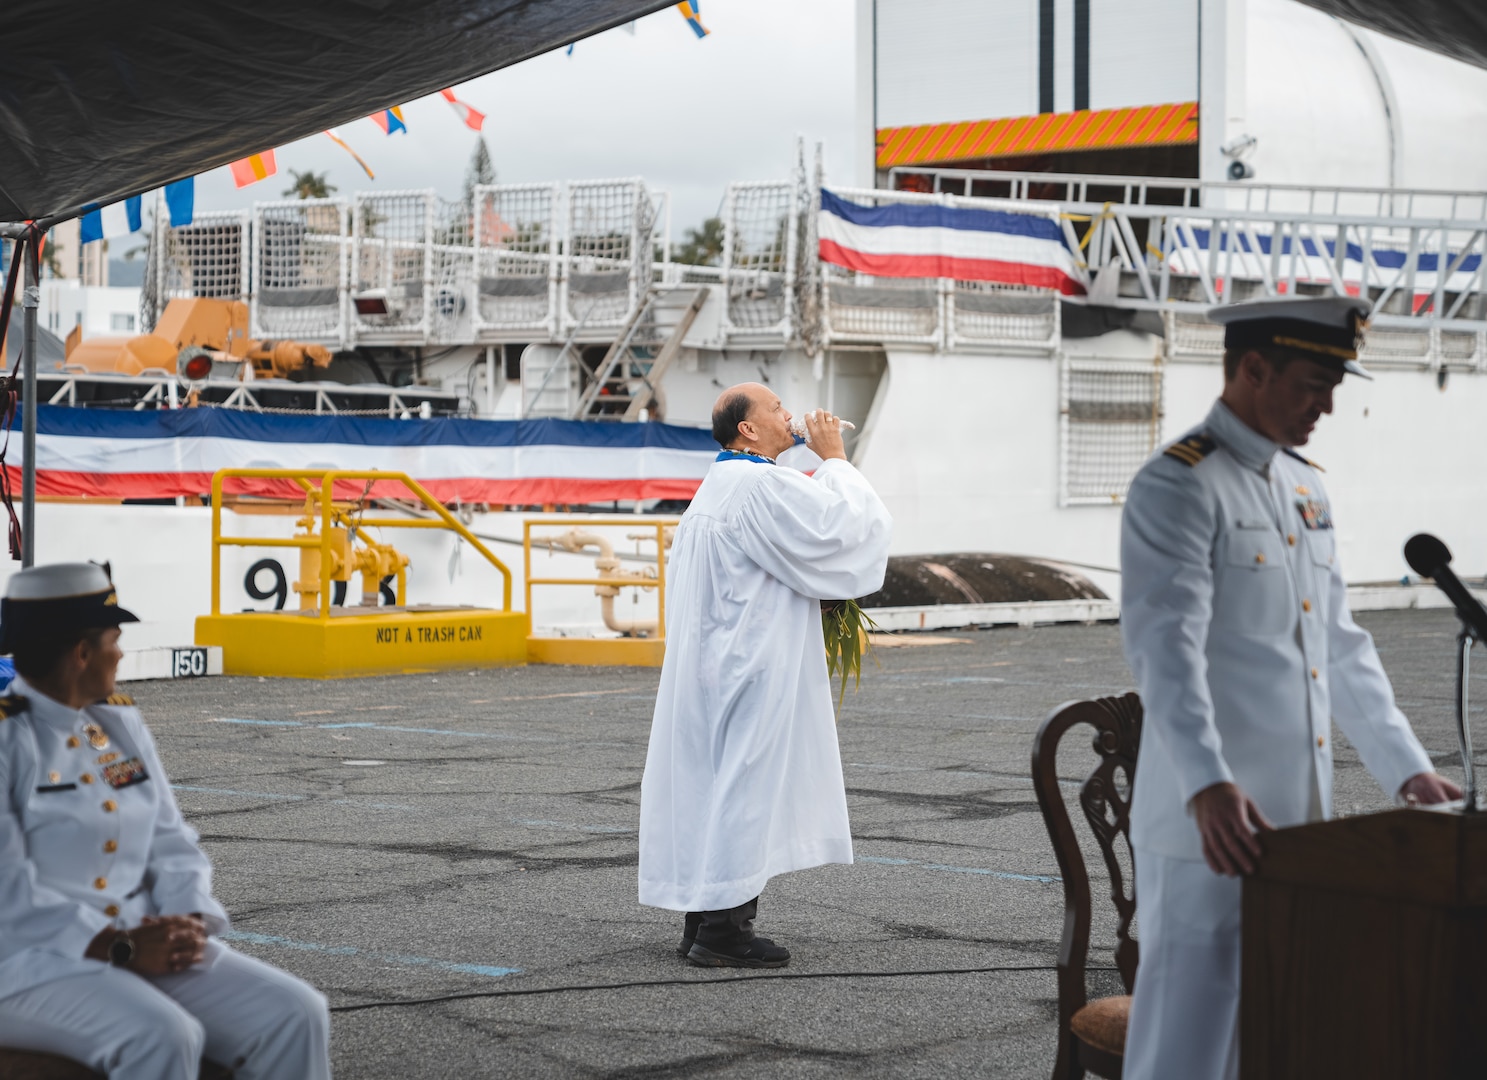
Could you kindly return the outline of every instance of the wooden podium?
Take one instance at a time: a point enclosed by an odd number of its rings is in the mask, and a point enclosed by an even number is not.
[[[1487,815],[1407,809],[1283,829],[1263,836],[1264,854],[1256,873],[1244,881],[1240,1061],[1243,1080],[1487,1077]]]

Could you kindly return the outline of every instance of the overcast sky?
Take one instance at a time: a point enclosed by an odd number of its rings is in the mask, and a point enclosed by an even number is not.
[[[578,42],[571,57],[561,49],[456,87],[457,95],[488,115],[483,131],[501,183],[642,176],[653,191],[670,191],[673,201],[673,237],[717,212],[728,181],[790,177],[797,133],[825,143],[827,175],[850,184],[850,146],[853,117],[853,0],[703,0],[701,14],[712,34],[699,41],[674,7],[640,19],[633,36],[621,28]],[[449,104],[437,95],[404,105],[408,132],[387,137],[369,118],[346,125],[339,132],[377,173],[370,182],[348,155],[323,135],[277,148],[278,175],[238,191],[225,167],[197,178],[197,209],[226,209],[281,198],[291,169],[326,172],[341,196],[360,190],[435,189],[447,197],[458,197],[477,134],[463,125]]]

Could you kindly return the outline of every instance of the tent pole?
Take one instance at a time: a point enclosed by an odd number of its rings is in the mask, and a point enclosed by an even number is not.
[[[25,263],[25,286],[23,292],[23,375],[22,398],[23,448],[22,565],[26,567],[34,566],[36,550],[35,526],[37,403],[37,320],[39,301],[39,242],[43,234],[33,226],[26,239],[24,255]]]

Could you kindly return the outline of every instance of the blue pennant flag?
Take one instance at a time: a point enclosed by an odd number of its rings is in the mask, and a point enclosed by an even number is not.
[[[189,178],[169,184],[163,189],[171,227],[179,227],[192,224],[194,213],[194,178]]]

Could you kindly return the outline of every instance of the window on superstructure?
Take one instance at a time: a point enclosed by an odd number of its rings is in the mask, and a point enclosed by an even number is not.
[[[1160,363],[1068,357],[1062,359],[1060,406],[1060,505],[1106,505],[1123,502],[1133,476],[1160,443],[1162,416],[1162,371]]]

